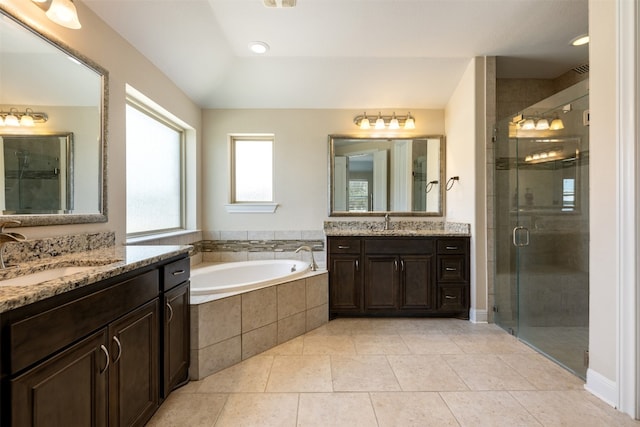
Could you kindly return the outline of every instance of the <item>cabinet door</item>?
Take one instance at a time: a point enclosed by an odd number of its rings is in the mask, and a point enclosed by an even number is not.
[[[109,420],[111,426],[123,426],[144,425],[159,406],[159,372],[158,363],[159,357],[158,348],[159,319],[158,298],[144,305],[114,322],[109,327],[111,361],[109,383]]]
[[[329,281],[331,285],[330,290],[330,311],[333,312],[347,313],[351,312],[355,313],[360,312],[362,308],[361,297],[361,284],[360,259],[359,255],[331,255],[330,260]]]
[[[107,346],[107,332],[106,327],[59,354],[45,361],[11,381],[12,409],[12,426],[96,426],[101,427],[107,425],[107,381],[109,357]]]
[[[398,309],[398,289],[399,261],[398,257],[383,255],[369,255],[365,257],[365,285],[364,289],[365,297],[365,310],[394,309]]]
[[[400,261],[401,270],[400,291],[400,308],[408,310],[415,309],[434,309],[434,299],[435,280],[434,275],[434,257],[430,255],[425,256],[420,255],[402,257]]]
[[[188,371],[190,359],[190,345],[189,341],[190,331],[189,292],[189,282],[184,283],[165,293],[164,298],[164,317],[163,382],[163,397],[167,397],[170,392],[177,387],[188,380]]]

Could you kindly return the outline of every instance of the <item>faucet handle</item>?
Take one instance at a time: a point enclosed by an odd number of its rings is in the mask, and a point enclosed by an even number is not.
[[[21,221],[17,220],[10,220],[0,223],[0,233],[5,233],[5,227],[9,225],[20,225],[21,223]]]

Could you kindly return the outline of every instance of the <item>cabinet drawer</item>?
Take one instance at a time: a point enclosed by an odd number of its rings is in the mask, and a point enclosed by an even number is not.
[[[438,308],[442,311],[463,311],[467,309],[467,298],[468,286],[442,286],[438,288]]]
[[[392,254],[396,255],[407,254],[429,254],[434,252],[434,240],[421,238],[400,238],[386,239],[365,239],[365,253],[370,254]]]
[[[328,247],[329,253],[342,254],[359,254],[361,249],[361,243],[360,239],[346,238],[340,238],[336,239],[330,238],[328,242]]]
[[[466,282],[468,279],[466,261],[466,257],[462,255],[454,255],[450,256],[438,256],[438,282]]]
[[[173,262],[163,266],[163,290],[167,290],[171,289],[177,285],[188,280],[190,275],[190,260],[188,257]]]
[[[115,319],[158,296],[159,292],[159,275],[158,270],[152,270],[103,290],[70,302],[17,322],[10,325],[9,331],[10,335],[9,344],[12,350],[10,360],[10,372],[14,373],[36,362],[98,329]]]
[[[467,252],[467,239],[439,239],[437,243],[437,254],[463,254]]]

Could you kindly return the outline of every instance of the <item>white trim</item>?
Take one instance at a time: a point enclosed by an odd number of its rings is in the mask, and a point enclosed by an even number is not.
[[[636,262],[638,251],[638,214],[637,203],[638,199],[637,176],[638,165],[636,116],[637,112],[636,61],[636,2],[619,0],[617,11],[617,60],[618,68],[617,100],[618,196],[619,228],[618,233],[620,258],[619,263],[620,276],[617,293],[618,314],[617,325],[618,335],[617,388],[616,402],[621,411],[636,417],[638,398],[636,394],[638,378],[636,355],[638,335],[637,320],[637,311],[638,267]]]
[[[593,370],[589,369],[587,371],[587,381],[584,387],[585,389],[605,402],[615,408],[616,406],[615,402],[616,402],[618,395],[616,383]]]
[[[488,311],[483,309],[478,309],[472,308],[470,309],[469,318],[470,322],[475,323],[488,323]]]
[[[236,203],[234,204],[225,204],[225,208],[228,213],[274,213],[279,205],[276,203]]]

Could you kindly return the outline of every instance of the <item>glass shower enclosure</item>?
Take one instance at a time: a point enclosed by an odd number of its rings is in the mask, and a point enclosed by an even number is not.
[[[583,81],[528,108],[516,115],[499,121],[496,126],[495,165],[495,256],[494,319],[498,325],[583,379],[586,375],[588,357],[589,265],[588,247],[589,237],[589,136],[588,81]]]

